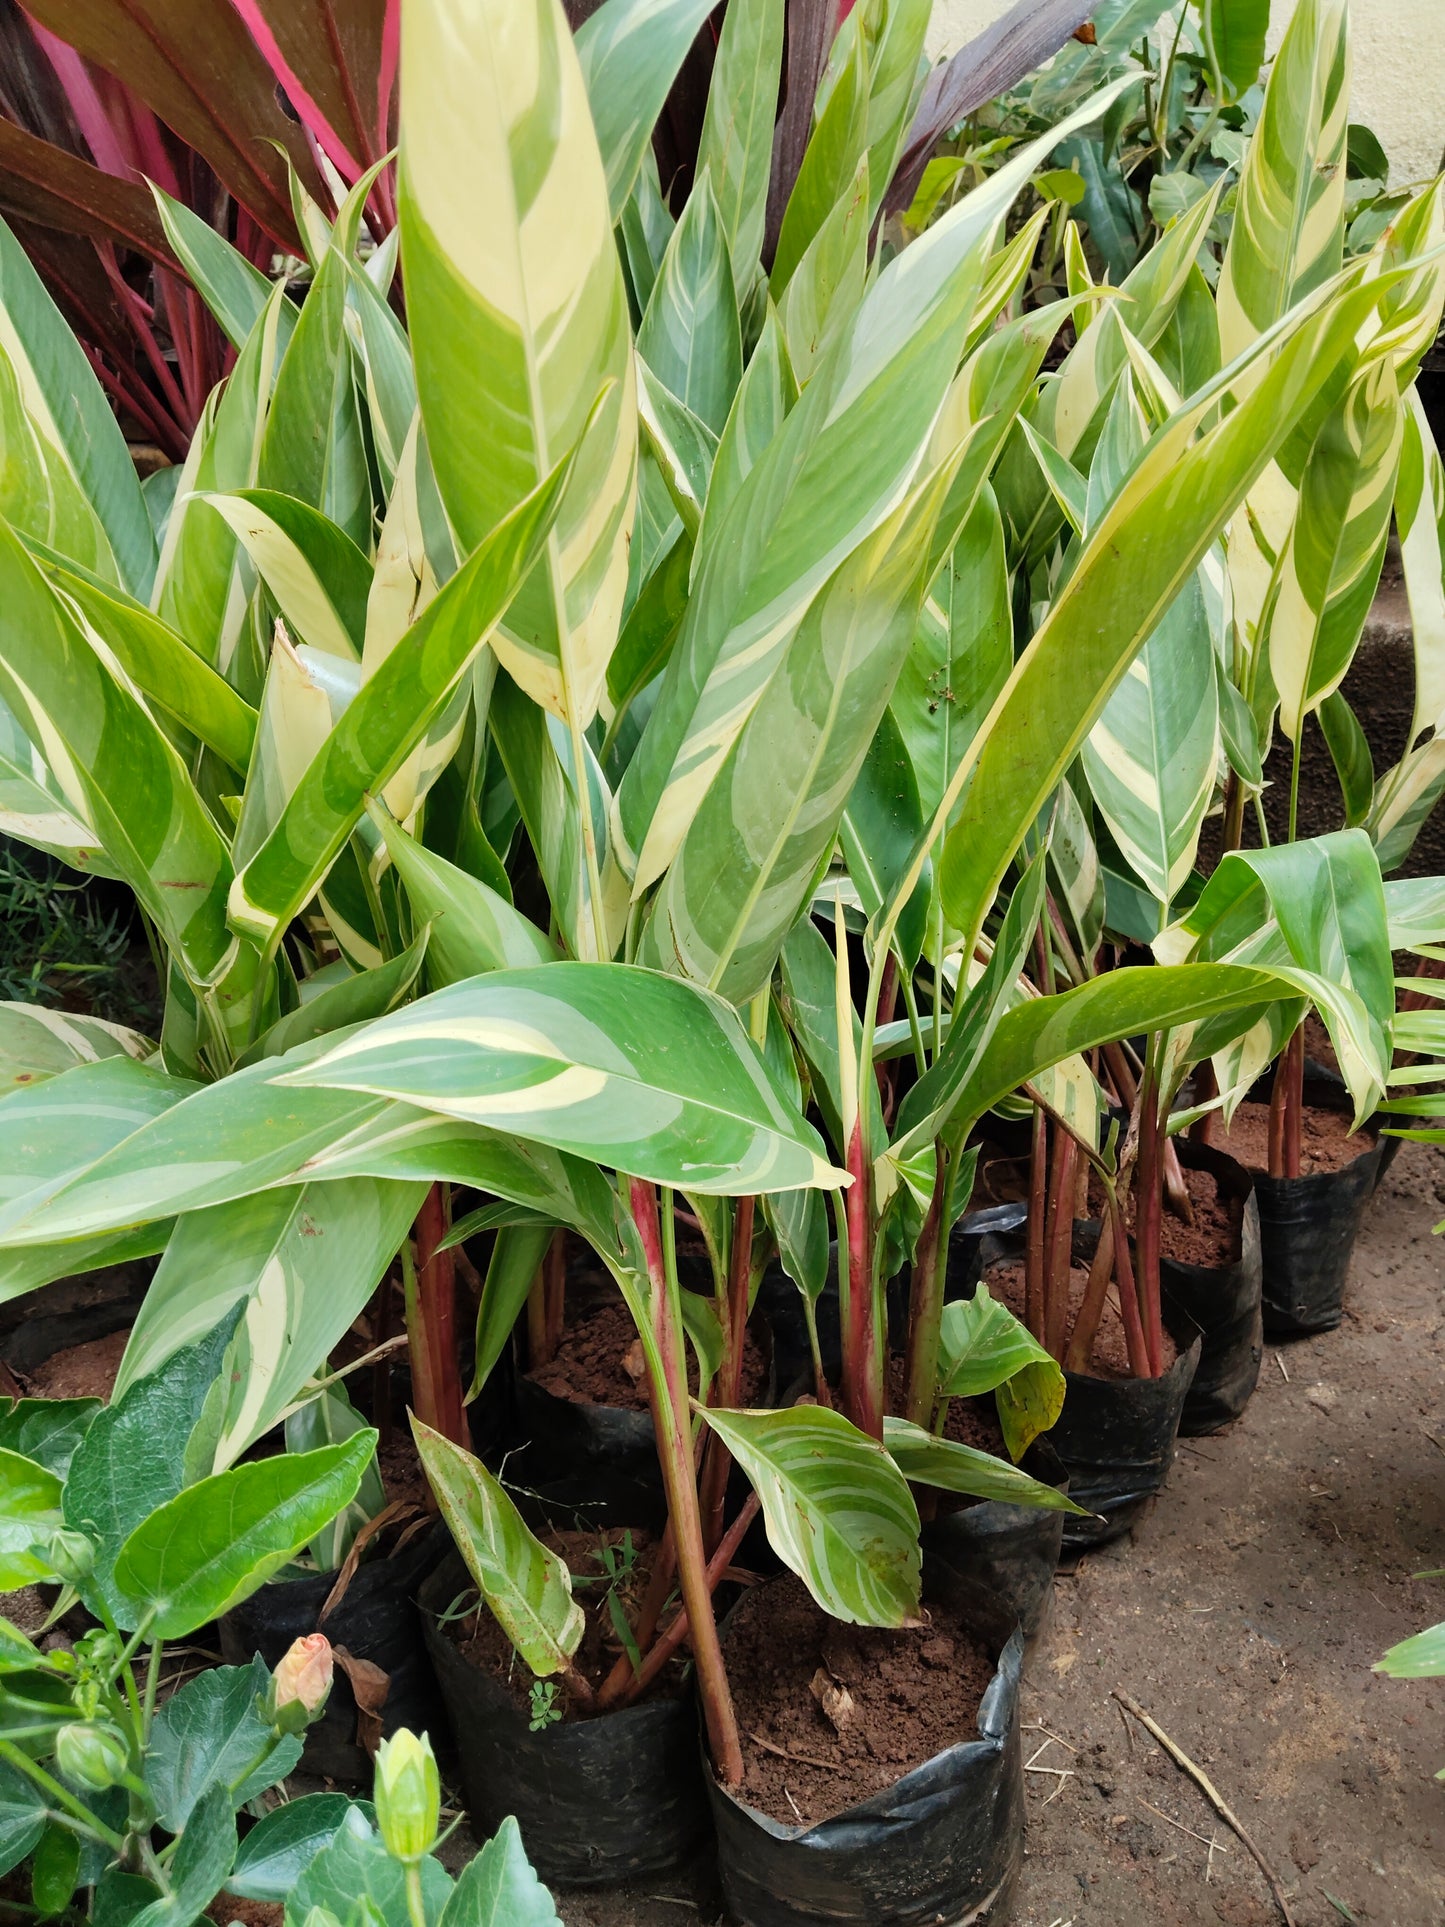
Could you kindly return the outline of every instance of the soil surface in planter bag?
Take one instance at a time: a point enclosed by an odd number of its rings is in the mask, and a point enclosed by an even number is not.
[[[596,1307],[570,1319],[554,1357],[527,1375],[533,1383],[555,1396],[578,1402],[646,1412],[650,1410],[649,1390],[643,1350],[633,1318],[625,1305],[614,1301]],[[750,1330],[745,1341],[742,1393],[743,1405],[759,1401],[767,1380],[766,1358]],[[687,1346],[688,1386],[695,1395],[698,1388],[697,1361],[691,1347]]]
[[[1134,1378],[1129,1364],[1127,1340],[1114,1286],[1111,1284],[1090,1358],[1088,1375],[1105,1380],[1124,1380]],[[985,1277],[991,1294],[1022,1320],[1024,1303],[1024,1265],[994,1266]],[[1077,1264],[1071,1268],[1068,1319],[1071,1332],[1088,1283],[1088,1270]],[[1162,1332],[1162,1370],[1166,1373],[1178,1358],[1178,1349],[1167,1329]]]
[[[946,1748],[977,1737],[978,1705],[996,1670],[991,1654],[947,1609],[934,1607],[922,1629],[890,1631],[841,1624],[822,1613],[800,1581],[790,1574],[747,1592],[727,1621],[724,1650],[743,1747],[745,1778],[740,1794],[747,1804],[790,1827],[816,1823],[874,1795]]]
[[[648,1584],[655,1547],[651,1534],[640,1530],[607,1529],[601,1532],[553,1532],[540,1535],[544,1544],[562,1558],[572,1576],[574,1597],[584,1610],[587,1625],[573,1660],[578,1672],[594,1687],[601,1687],[623,1650],[608,1598],[611,1592],[630,1627],[635,1622]],[[519,1710],[532,1714],[532,1676],[490,1610],[480,1603],[470,1612],[446,1622],[445,1630],[470,1664],[504,1684]],[[685,1657],[671,1661],[643,1699],[650,1701],[675,1697],[686,1681]],[[573,1715],[565,1683],[558,1679],[555,1706],[564,1719]],[[607,1573],[600,1552],[606,1547],[623,1573],[614,1586]]]
[[[1366,1134],[1352,1132],[1349,1113],[1305,1106],[1302,1117],[1300,1176],[1308,1176],[1341,1170],[1372,1146],[1372,1139]],[[1268,1173],[1269,1105],[1257,1102],[1240,1103],[1227,1134],[1221,1132],[1210,1140],[1250,1171]]]
[[[129,1336],[129,1330],[123,1330],[53,1353],[23,1376],[31,1397],[62,1399],[93,1397],[110,1400]]]

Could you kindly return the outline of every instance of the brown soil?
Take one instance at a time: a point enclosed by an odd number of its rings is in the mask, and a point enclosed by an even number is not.
[[[939,1752],[976,1736],[977,1707],[994,1671],[991,1655],[946,1611],[938,1608],[922,1628],[892,1632],[841,1624],[827,1618],[794,1575],[785,1574],[747,1593],[726,1624],[724,1647],[742,1739],[746,1777],[741,1791],[746,1802],[786,1825],[812,1824],[872,1796]],[[828,1717],[814,1689],[835,1705],[835,1718]]]
[[[552,1360],[529,1375],[532,1381],[551,1394],[577,1402],[641,1411],[649,1410],[647,1375],[640,1341],[628,1307],[614,1300],[595,1307],[572,1319]],[[742,1395],[744,1405],[756,1403],[764,1392],[768,1362],[750,1329],[745,1341]],[[696,1393],[698,1381],[696,1361],[689,1345],[687,1355],[690,1390]]]
[[[281,1903],[251,1900],[224,1894],[212,1902],[207,1915],[219,1927],[229,1927],[232,1922],[239,1922],[241,1927],[281,1927],[284,1920],[284,1907]]]
[[[429,1486],[413,1441],[408,1431],[394,1427],[390,1439],[378,1448],[377,1459],[387,1503],[412,1502],[429,1511],[435,1510]]]
[[[1307,1107],[1302,1121],[1301,1176],[1340,1170],[1371,1147],[1368,1134],[1351,1132],[1349,1114]],[[1268,1172],[1268,1104],[1248,1101],[1237,1108],[1228,1135],[1221,1133],[1210,1140],[1251,1171]]]
[[[1220,1197],[1215,1177],[1207,1171],[1182,1168],[1182,1172],[1194,1215],[1194,1225],[1187,1224],[1165,1205],[1161,1213],[1161,1255],[1176,1262],[1206,1267],[1223,1267],[1239,1259],[1243,1201],[1236,1197]],[[1089,1194],[1090,1216],[1096,1219],[1103,1217],[1104,1195],[1096,1180],[1091,1179]],[[1132,1190],[1125,1208],[1126,1223],[1133,1227],[1133,1197]]]
[[[129,1336],[129,1330],[121,1330],[105,1337],[54,1353],[26,1376],[26,1386],[32,1397],[69,1398],[94,1397],[109,1400]]]
[[[586,1627],[573,1661],[578,1672],[594,1687],[601,1685],[623,1650],[608,1604],[608,1590],[614,1591],[630,1625],[635,1623],[649,1581],[654,1547],[652,1535],[640,1530],[608,1529],[600,1532],[560,1531],[541,1534],[543,1543],[562,1557],[573,1576],[574,1597],[585,1609]],[[469,1662],[505,1685],[518,1709],[530,1713],[532,1677],[491,1612],[479,1602],[471,1613],[449,1622],[446,1630]],[[645,1698],[668,1697],[680,1690],[687,1670],[682,1659],[672,1662]],[[598,1549],[609,1547],[626,1574],[611,1588]],[[557,1703],[566,1717],[575,1717],[566,1688],[559,1679]],[[627,1564],[629,1542],[633,1558]]]
[[[945,1438],[1003,1457],[1008,1456],[993,1395],[971,1398],[950,1399],[944,1429]],[[903,1359],[895,1355],[889,1359],[887,1384],[888,1410],[892,1413],[903,1413],[906,1394],[906,1367]]]
[[[1111,1285],[1091,1355],[1089,1375],[1108,1380],[1133,1378],[1129,1365],[1126,1335],[1117,1302],[1115,1287]],[[1024,1293],[1024,1272],[1022,1263],[995,1267],[985,1275],[990,1292],[1019,1317],[1023,1315]],[[1068,1328],[1071,1332],[1088,1283],[1088,1269],[1076,1264],[1071,1268],[1068,1319]],[[1162,1364],[1166,1372],[1175,1361],[1179,1352],[1166,1329],[1162,1334]]]

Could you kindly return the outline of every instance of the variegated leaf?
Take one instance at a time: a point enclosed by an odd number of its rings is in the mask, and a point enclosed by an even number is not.
[[[1077,1513],[1084,1512],[1057,1487],[1039,1481],[992,1454],[937,1435],[900,1417],[885,1417],[883,1447],[905,1478],[915,1485],[966,1494],[982,1500]]]
[[[666,98],[709,9],[707,0],[606,0],[584,20],[576,35],[576,48],[604,167],[612,221],[620,220]]]
[[[660,382],[716,435],[722,433],[742,372],[741,329],[726,236],[706,172],[695,182],[686,206],[670,240],[638,333],[637,351]]]
[[[199,495],[221,516],[239,540],[273,596],[296,640],[348,663],[356,660],[361,651],[372,572],[368,559],[346,533],[302,499],[265,489]]]
[[[756,274],[763,241],[782,59],[784,11],[771,0],[732,0],[725,14],[715,56],[698,158],[698,172],[709,173],[730,250],[735,287],[746,292]]]

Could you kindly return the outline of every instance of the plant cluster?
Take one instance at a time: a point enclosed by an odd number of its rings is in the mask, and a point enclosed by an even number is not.
[[[1441,186],[1404,198],[1375,235],[1350,225],[1345,0],[1301,0],[1261,96],[1215,10],[1178,9],[1164,69],[1137,4],[1051,68],[1057,99],[928,195],[931,145],[1017,73],[924,63],[925,0],[795,9],[730,0],[715,43],[690,179],[663,178],[651,138],[709,8],[699,0],[608,0],[573,37],[557,0],[403,0],[393,246],[381,136],[327,210],[300,171],[287,180],[310,275],[274,278],[157,184],[157,218],[236,362],[206,398],[182,462],[142,486],[93,367],[10,230],[0,223],[0,768],[6,833],[129,885],[155,939],[166,999],[159,1036],[11,1001],[1,1007],[0,1296],[127,1259],[160,1258],[106,1408],[19,1404],[1,1419],[0,1571],[72,1590],[100,1625],[71,1667],[15,1644],[27,1725],[4,1741],[15,1813],[0,1865],[128,1885],[104,1918],[189,1927],[267,1828],[301,1869],[280,1807],[236,1845],[234,1814],[296,1757],[257,1670],[205,1674],[156,1709],[159,1654],[304,1557],[319,1571],[360,1558],[385,1507],[369,1426],[330,1361],[377,1294],[401,1292],[417,1452],[473,1582],[533,1678],[532,1730],[636,1703],[687,1647],[718,1783],[738,1786],[744,1761],[713,1599],[753,1520],[825,1614],[880,1629],[920,1623],[923,1522],[947,1492],[1079,1515],[1079,1505],[1017,1463],[1056,1421],[1113,1293],[1137,1377],[1162,1374],[1160,1216],[1179,1201],[1177,1134],[1235,1106],[1277,1060],[1271,1168],[1298,1172],[1305,1012],[1325,1021],[1358,1122],[1383,1101],[1398,1031],[1391,955],[1445,938],[1445,885],[1385,882],[1441,791],[1439,622],[1417,622],[1417,717],[1403,761],[1377,783],[1340,695],[1395,517],[1413,602],[1441,605],[1445,483],[1412,383],[1445,303]],[[580,1584],[473,1441],[469,1417],[526,1321],[536,1357],[557,1340],[567,1244],[588,1248],[635,1322],[668,1519],[636,1616],[624,1604],[630,1539]],[[384,1922],[484,1919],[471,1888],[524,1876],[514,1836],[492,1842],[448,1899],[433,1860],[435,1795],[403,1823],[387,1777],[435,1788],[422,1754],[398,1737],[380,1763],[376,1818],[328,1807],[287,1914],[321,1927],[354,1862]],[[1030,278],[1051,205],[1010,217],[1048,162],[1139,198],[1113,160],[1142,94],[1167,182],[1234,135],[1233,159],[1141,217],[1128,248],[1097,275],[1075,233],[1059,299]],[[982,1133],[1008,1112],[1032,1134],[1024,1314],[948,1291],[949,1240],[972,1198]],[[1317,714],[1337,755],[1346,824],[1328,837],[1243,849],[1274,729],[1298,746]],[[806,1396],[773,1410],[742,1404],[745,1332],[773,1264],[796,1285],[813,1366]],[[153,1785],[156,1727],[214,1700],[243,1731],[184,1810]],[[578,1669],[586,1596],[604,1601],[622,1656],[600,1687]],[[993,1394],[1007,1460],[946,1436],[952,1401]],[[1105,1205],[1086,1292],[1070,1309],[1071,1241],[1091,1172]],[[116,1767],[88,1838],[73,1782],[100,1748]],[[702,1242],[705,1289],[683,1287],[678,1223]],[[459,1249],[489,1239],[475,1308]],[[1224,853],[1206,882],[1195,863],[1211,815]],[[916,233],[895,250],[884,220],[911,205]],[[838,1356],[821,1339],[824,1297],[838,1305]]]

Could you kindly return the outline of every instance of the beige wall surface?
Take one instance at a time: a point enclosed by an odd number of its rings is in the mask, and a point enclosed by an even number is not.
[[[1401,185],[1431,176],[1440,167],[1445,146],[1445,0],[1352,0],[1352,117],[1368,123],[1381,139],[1391,162],[1393,183]],[[929,50],[936,55],[958,48],[1006,10],[1013,0],[937,0],[930,32]],[[1276,44],[1293,0],[1274,0],[1272,44]]]

